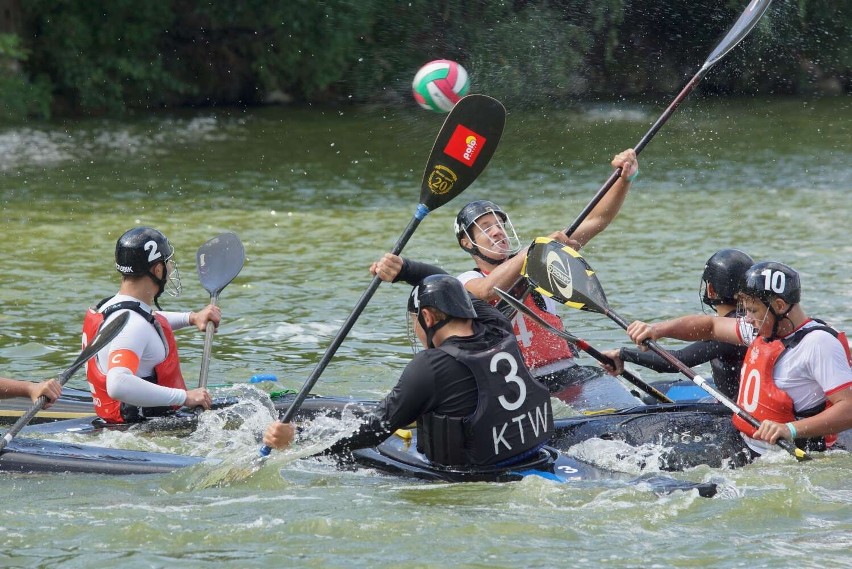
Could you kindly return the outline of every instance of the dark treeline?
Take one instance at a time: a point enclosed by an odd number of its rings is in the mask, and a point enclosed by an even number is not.
[[[411,103],[410,82],[419,65],[436,58],[455,59],[469,70],[474,92],[485,92],[513,106],[564,105],[577,101],[671,93],[693,74],[747,5],[747,0],[215,0],[0,0],[0,114],[15,118],[61,114],[115,114],[126,109],[275,103],[384,104]],[[724,95],[846,93],[852,91],[852,0],[776,0],[753,33],[704,80],[700,89]]]

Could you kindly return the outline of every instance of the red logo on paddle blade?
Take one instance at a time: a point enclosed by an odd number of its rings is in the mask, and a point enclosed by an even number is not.
[[[475,162],[486,142],[486,138],[475,132],[460,124],[456,128],[445,148],[444,153],[451,157],[468,166],[472,166]]]

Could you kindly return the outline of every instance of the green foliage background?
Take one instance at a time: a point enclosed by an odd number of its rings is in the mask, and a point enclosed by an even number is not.
[[[631,0],[232,0],[30,0],[14,3],[20,11],[21,30],[0,35],[0,107],[7,116],[92,113],[113,115],[126,109],[218,105],[255,105],[272,100],[311,103],[393,104],[410,100],[410,81],[419,66],[432,59],[447,58],[460,62],[471,74],[474,92],[486,92],[513,106],[568,105],[575,101],[670,94],[696,72],[713,47],[745,8],[747,0],[687,1]],[[752,34],[701,84],[701,89],[727,95],[770,94],[849,93],[852,86],[852,0],[776,0]]]

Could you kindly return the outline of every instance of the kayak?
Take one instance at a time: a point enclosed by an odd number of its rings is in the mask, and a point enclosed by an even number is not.
[[[617,442],[639,449],[647,445],[655,445],[656,452],[649,454],[656,463],[644,465],[654,471],[679,471],[704,465],[715,468],[744,466],[751,460],[742,439],[732,425],[730,411],[718,403],[688,403],[639,406],[618,411],[579,415],[554,419],[554,435],[548,443],[549,452],[559,454],[543,468],[532,469],[539,476],[586,480],[623,480],[623,476],[608,469],[597,468],[568,457],[578,455],[577,446],[598,441]],[[0,457],[0,470],[123,473],[161,472],[199,463],[202,458],[111,449],[20,438],[15,438]],[[364,449],[353,452],[357,463],[384,471],[431,480],[459,481],[474,480],[506,481],[518,479],[518,473],[526,470],[519,467],[498,472],[453,471],[432,466],[403,439],[393,437],[375,449]],[[92,417],[27,426],[22,432],[43,436],[60,433],[95,434],[105,429],[126,430],[164,434],[188,434],[197,426],[198,416],[189,409],[172,415],[129,425],[108,425]],[[363,415],[375,407],[377,401],[340,397],[309,396],[295,417],[301,421],[323,416],[340,418],[344,413]],[[275,408],[282,413],[296,396],[289,394],[276,398]],[[840,434],[839,448],[852,448],[852,429]],[[580,474],[571,472],[574,467]]]
[[[607,408],[613,408],[617,409],[634,406],[643,403],[643,395],[633,386],[627,386],[619,379],[608,374],[601,367],[576,365],[553,374],[543,373],[539,375],[534,375],[548,387],[552,397],[557,399],[579,412],[592,411]]]
[[[30,424],[35,424],[59,420],[86,417],[95,415],[91,396],[89,392],[71,388],[63,387],[62,395],[50,408],[41,410],[31,419]],[[22,397],[13,398],[0,400],[0,424],[11,424],[15,422],[33,406],[32,400]]]
[[[642,402],[642,394],[629,390],[618,380],[594,366],[576,366],[571,368],[572,372],[547,382],[551,395],[580,412],[608,408],[622,408],[635,406]],[[65,387],[60,398],[48,409],[40,411],[29,423],[32,425],[67,419],[93,418],[95,414],[90,392],[72,388]],[[32,402],[26,398],[0,399],[0,424],[12,424],[32,406]],[[274,375],[254,375],[247,384],[256,384],[277,385],[277,380]],[[271,392],[271,398],[276,406],[283,405],[285,409],[289,406],[289,400],[286,396],[287,390]]]
[[[531,476],[544,478],[553,482],[577,485],[609,486],[638,485],[646,486],[656,493],[665,494],[677,491],[697,490],[701,497],[713,497],[717,491],[716,484],[707,482],[699,483],[678,480],[667,476],[653,475],[637,477],[596,467],[592,465],[572,458],[550,446],[544,446],[531,457],[510,466],[474,469],[470,468],[447,467],[433,464],[421,453],[417,451],[417,429],[405,431],[404,436],[394,435],[376,447],[356,450],[352,453],[355,463],[388,474],[436,482],[505,482],[518,481]]]
[[[518,481],[530,476],[541,477],[558,483],[606,485],[635,485],[646,486],[656,493],[697,490],[700,496],[711,497],[718,491],[714,483],[695,483],[657,475],[635,477],[599,468],[571,458],[551,447],[543,447],[532,457],[509,467],[482,469],[464,469],[440,467],[432,464],[416,450],[416,430],[404,438],[394,435],[377,447],[357,450],[353,454],[353,465],[370,468],[387,474],[431,481],[454,482],[503,482]],[[200,464],[215,465],[219,462],[200,457],[154,452],[124,450],[17,437],[11,441],[0,455],[0,472],[49,473],[90,473],[114,475],[128,475],[165,473]]]
[[[165,453],[117,449],[78,444],[73,444],[21,437],[16,437],[9,442],[0,455],[0,471],[9,472],[56,472],[89,473],[122,475],[163,473],[211,461],[201,457]]]
[[[657,470],[680,471],[702,465],[713,467],[741,467],[751,462],[751,456],[731,421],[731,412],[718,403],[688,402],[676,404],[639,405],[630,408],[577,415],[554,420],[554,435],[548,444],[560,451],[569,451],[572,447],[593,439],[621,442],[632,447],[656,445],[660,451],[655,453],[656,463],[646,465]],[[130,424],[109,424],[94,416],[31,425],[23,429],[21,433],[46,437],[61,434],[83,434],[94,435],[105,430],[113,430],[179,436],[188,435],[196,428],[199,416],[191,409],[185,408],[171,415]],[[296,421],[312,420],[319,415],[339,419],[346,412],[359,418],[376,407],[378,401],[351,398],[312,395],[306,398],[296,415]],[[295,398],[294,393],[275,397],[274,406],[279,414],[285,412]],[[215,399],[214,407],[225,409],[238,403],[237,397]],[[236,411],[232,419],[238,425],[243,419]],[[227,415],[224,423],[229,424],[231,420]]]
[[[741,438],[732,425],[730,412],[723,406],[715,403],[683,403],[672,405],[660,404],[634,407],[617,411],[608,411],[554,419],[554,435],[548,444],[560,451],[569,451],[575,446],[591,440],[618,441],[630,446],[656,445],[660,451],[653,453],[656,463],[645,465],[656,470],[680,471],[702,465],[713,467],[740,467],[750,462],[750,456]],[[197,427],[198,415],[189,409],[184,409],[172,415],[130,424],[108,424],[93,416],[28,426],[21,432],[42,437],[61,434],[96,434],[105,430],[115,430],[178,436],[188,435]],[[297,421],[311,420],[319,415],[339,419],[345,413],[362,416],[375,408],[377,401],[340,397],[308,396],[296,416]],[[284,413],[296,396],[288,394],[275,398],[276,412]],[[238,413],[234,413],[235,424],[242,420]],[[234,397],[223,401],[235,403]]]
[[[684,379],[678,379],[676,380],[667,380],[652,382],[650,384],[675,402],[703,402],[716,403],[716,400],[706,391],[690,380]],[[640,397],[643,403],[655,404],[660,402],[648,394],[642,394]],[[715,389],[715,385],[711,379],[710,383]]]
[[[193,409],[184,407],[167,416],[150,418],[140,422],[116,424],[106,422],[95,415],[85,415],[81,417],[41,423],[24,427],[20,432],[26,434],[37,434],[41,436],[63,434],[82,434],[93,435],[106,430],[113,431],[127,431],[141,433],[156,433],[175,436],[188,435],[197,427],[199,416]],[[359,417],[370,412],[377,404],[377,400],[367,400],[348,397],[332,397],[311,395],[304,400],[296,415],[296,420],[303,421],[312,419],[319,415],[340,418],[345,411]],[[251,405],[255,404],[238,397],[213,398],[212,410],[235,408],[241,402]],[[279,415],[288,409],[295,398],[295,394],[290,393],[277,396],[271,401]],[[242,422],[242,416],[235,412],[232,418],[234,422]],[[229,417],[225,416],[225,422],[229,423]]]
[[[723,405],[713,402],[684,402],[686,403],[645,405],[612,412],[585,415],[555,420],[555,433],[549,444],[564,451],[591,439],[620,442],[633,447],[653,445],[659,449],[653,454],[657,464],[646,465],[664,471],[679,471],[703,465],[715,468],[727,467],[732,468],[745,466],[751,462],[751,455],[731,420],[731,412]]]

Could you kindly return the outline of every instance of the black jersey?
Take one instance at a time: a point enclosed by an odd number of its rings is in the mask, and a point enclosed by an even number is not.
[[[345,450],[375,446],[397,430],[417,421],[427,432],[430,428],[433,436],[436,432],[435,417],[451,418],[461,423],[475,414],[479,403],[479,387],[473,370],[446,350],[436,348],[420,351],[408,364],[394,387],[354,434],[335,443],[327,452],[335,453]],[[474,335],[466,338],[450,337],[443,343],[472,353],[501,344],[507,336],[514,338],[511,325],[501,313],[484,301],[472,299],[477,316],[473,323]],[[535,384],[527,390],[535,395],[529,401],[538,401],[538,387],[548,392],[541,384],[529,378]],[[439,452],[432,442],[426,442],[427,457],[431,453],[445,454],[446,447]],[[548,430],[553,424],[548,399],[546,421]],[[529,373],[519,359],[519,364],[528,377]],[[465,463],[472,464],[470,456],[465,456]],[[434,437],[424,437],[424,441],[434,441]],[[508,456],[505,452],[501,454],[501,461]],[[457,458],[448,461],[455,463]]]

